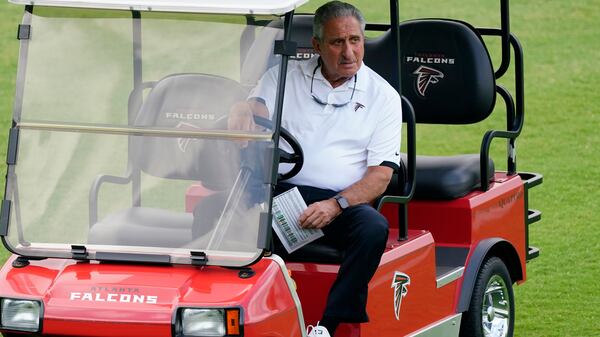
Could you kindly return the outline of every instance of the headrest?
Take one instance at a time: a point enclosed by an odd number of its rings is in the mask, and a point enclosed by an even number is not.
[[[254,87],[266,70],[274,66],[279,62],[280,58],[274,55],[274,41],[283,39],[283,20],[277,20],[271,22],[259,31],[254,41],[246,54],[246,56],[242,63],[241,74],[241,81],[246,87]],[[308,14],[298,14],[293,16],[291,40],[297,43],[297,48],[296,55],[290,59],[301,60],[306,60],[311,58],[315,53],[312,43],[312,28],[314,15]]]
[[[417,123],[448,124],[466,124],[478,122],[485,119],[492,112],[495,102],[495,77],[490,57],[482,39],[472,26],[464,22],[436,19],[405,21],[400,26],[402,81],[402,92],[414,106]],[[393,40],[392,33],[388,31],[379,37],[365,42],[365,63],[396,87],[398,82],[397,71],[397,63],[392,56]]]
[[[157,82],[148,94],[134,121],[134,126],[144,126],[180,130],[206,130],[227,128],[223,122],[233,104],[245,100],[247,95],[238,82],[218,76],[203,74],[174,74],[166,77]],[[240,158],[228,158],[228,154],[239,157],[239,154],[234,143],[226,140],[190,138],[134,136],[131,140],[131,157],[134,165],[145,172],[155,176],[174,179],[204,180],[209,183],[219,180],[227,181],[232,174],[237,174],[236,164]],[[221,174],[223,178],[218,178]]]
[[[315,51],[312,45],[313,29],[313,25],[314,15],[308,14],[293,15],[291,40],[297,43],[297,49],[296,56],[291,58],[298,60],[305,60],[310,59],[314,54],[315,56]]]

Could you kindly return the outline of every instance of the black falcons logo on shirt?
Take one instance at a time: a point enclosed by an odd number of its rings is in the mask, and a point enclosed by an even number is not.
[[[358,102],[356,102],[355,105],[354,110],[357,111],[359,109],[364,108],[366,107],[362,104]]]

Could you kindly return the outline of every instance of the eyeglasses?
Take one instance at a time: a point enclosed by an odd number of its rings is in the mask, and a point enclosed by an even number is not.
[[[329,104],[336,108],[339,108],[345,106],[352,101],[355,92],[357,79],[357,74],[354,75],[354,83],[352,92],[350,97],[348,101],[344,103],[329,103],[325,102],[320,99],[313,93],[313,89],[314,77],[318,68],[321,66],[321,62],[318,62],[318,63],[314,70],[313,71],[311,80],[310,91],[311,95],[315,102],[319,104],[324,106]]]

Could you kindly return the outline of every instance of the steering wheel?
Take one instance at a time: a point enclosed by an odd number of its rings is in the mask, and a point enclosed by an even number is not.
[[[301,169],[303,165],[304,157],[302,149],[299,143],[289,131],[282,127],[280,129],[280,139],[282,139],[289,144],[292,149],[292,154],[280,148],[279,149],[279,163],[287,163],[294,164],[289,172],[278,174],[278,181],[286,180],[296,175]],[[254,115],[255,123],[261,126],[273,130],[273,122],[266,118]]]

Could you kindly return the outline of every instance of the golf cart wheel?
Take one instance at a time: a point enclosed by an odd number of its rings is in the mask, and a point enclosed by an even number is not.
[[[514,296],[512,286],[512,282],[507,267],[499,257],[491,257],[485,261],[478,274],[471,299],[469,309],[463,316],[461,327],[460,336],[487,337],[512,337],[514,329]]]

